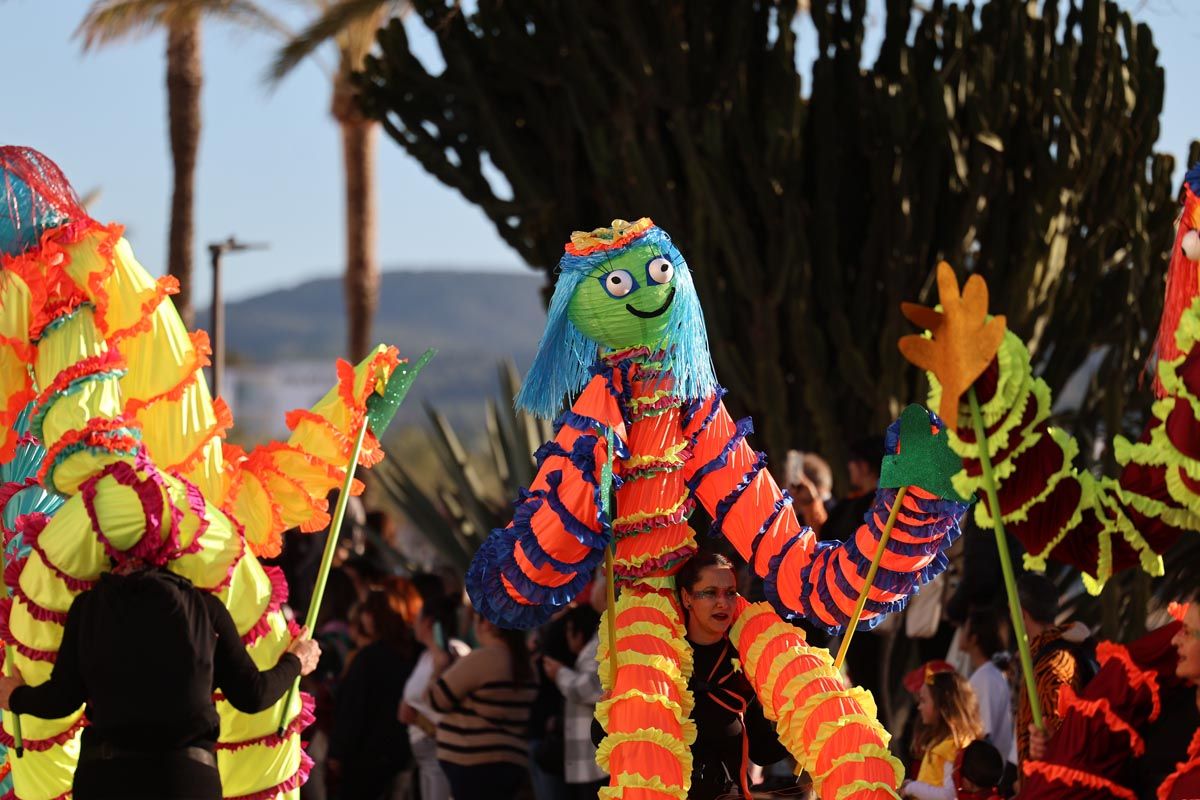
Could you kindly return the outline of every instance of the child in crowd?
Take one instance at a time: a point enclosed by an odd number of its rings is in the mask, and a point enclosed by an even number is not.
[[[956,800],[1001,800],[1002,796],[999,787],[1004,778],[1005,770],[1005,759],[997,748],[986,740],[976,740],[960,751],[955,763],[953,775]]]
[[[983,735],[977,700],[966,679],[956,672],[937,672],[927,670],[924,684],[919,693],[919,712],[925,727],[925,748],[917,780],[905,782],[900,788],[901,795],[919,800],[955,800],[954,765],[960,751]]]

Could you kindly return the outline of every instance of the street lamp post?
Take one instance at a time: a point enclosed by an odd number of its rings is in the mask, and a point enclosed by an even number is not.
[[[252,244],[240,242],[232,235],[224,241],[210,243],[209,248],[212,270],[212,308],[211,312],[212,378],[212,395],[216,397],[220,396],[223,384],[225,337],[224,318],[224,307],[221,278],[221,259],[225,253],[267,249],[268,245],[264,243]]]

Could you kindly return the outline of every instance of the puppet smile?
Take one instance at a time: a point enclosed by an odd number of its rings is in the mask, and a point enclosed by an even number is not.
[[[665,313],[673,301],[675,294],[675,287],[672,287],[664,303],[658,309],[651,311],[642,311],[636,308],[631,304],[626,304],[626,309],[632,314],[638,317],[646,319],[657,317]]]

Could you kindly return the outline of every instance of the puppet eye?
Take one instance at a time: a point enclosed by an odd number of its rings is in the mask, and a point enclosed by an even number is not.
[[[1195,230],[1189,230],[1183,237],[1181,244],[1181,248],[1184,254],[1189,260],[1196,261],[1200,261],[1200,234]]]
[[[616,298],[621,298],[626,296],[637,288],[637,284],[632,275],[627,270],[616,270],[606,274],[601,278],[604,288],[611,297]]]
[[[674,275],[674,265],[669,259],[660,256],[650,261],[647,265],[647,272],[648,278],[652,283],[659,284],[665,284],[670,282]]]

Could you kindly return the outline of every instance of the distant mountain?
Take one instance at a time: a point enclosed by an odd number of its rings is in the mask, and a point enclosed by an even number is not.
[[[435,271],[390,271],[382,276],[379,308],[375,322],[375,341],[396,345],[404,356],[414,356],[431,346],[440,352],[418,381],[398,423],[410,424],[424,420],[421,403],[429,402],[448,415],[465,435],[477,435],[484,425],[484,399],[498,395],[497,363],[511,357],[522,372],[529,366],[546,321],[540,293],[545,281],[539,274]],[[227,363],[243,374],[290,363],[329,362],[327,386],[333,382],[333,360],[344,354],[346,327],[342,282],[340,278],[320,279],[226,305]],[[289,407],[311,404],[311,398],[299,396]],[[201,327],[209,328],[207,310],[196,320]],[[244,414],[233,397],[234,412],[239,418]]]

